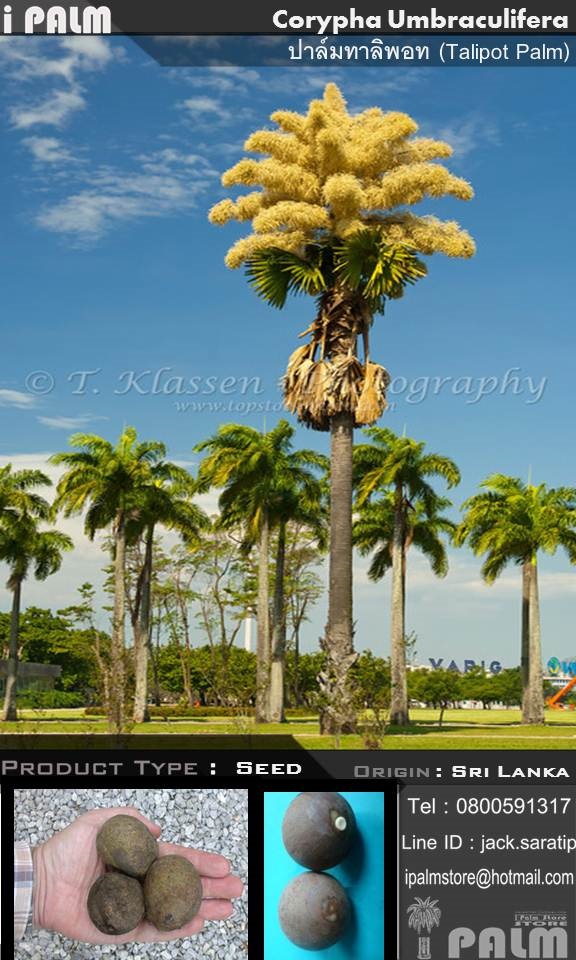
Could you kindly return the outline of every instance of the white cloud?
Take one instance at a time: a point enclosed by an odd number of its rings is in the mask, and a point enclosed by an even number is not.
[[[24,143],[28,148],[37,162],[50,164],[74,162],[75,158],[61,140],[53,137],[34,137],[25,138]]]
[[[183,102],[182,106],[186,108],[192,116],[196,116],[208,113],[214,113],[219,114],[222,109],[221,103],[216,99],[206,96],[191,97]]]
[[[20,105],[11,107],[9,112],[12,125],[17,129],[28,129],[33,126],[40,125],[63,126],[68,120],[71,114],[86,107],[86,101],[78,88],[66,90],[57,90],[43,100],[32,105]]]
[[[212,127],[219,127],[248,120],[253,118],[253,110],[248,107],[239,107],[237,102],[230,106],[226,105],[223,101],[207,96],[197,96],[184,100],[178,105],[186,114],[187,119],[204,123],[209,122]]]
[[[37,418],[39,423],[52,429],[60,429],[71,430],[88,425],[89,423],[97,421],[107,420],[109,418],[98,416],[100,417],[87,416],[69,417],[63,416],[49,417],[41,416]]]
[[[36,402],[36,397],[30,394],[18,391],[7,389],[0,389],[0,406],[5,406],[14,407],[22,409],[27,409],[34,406]]]
[[[13,97],[8,113],[12,127],[18,131],[29,131],[39,127],[63,127],[77,114],[87,107],[87,99],[79,78],[91,72],[104,70],[112,60],[122,58],[123,50],[101,37],[66,37],[52,38],[28,37],[24,38],[0,37],[0,72],[3,76],[4,87]],[[51,165],[53,169],[68,164],[76,159],[67,147],[55,137],[35,136],[26,138],[24,142],[36,162]],[[40,94],[30,94],[25,85],[34,83]]]
[[[454,122],[434,130],[433,136],[446,141],[452,146],[455,159],[463,158],[475,150],[483,146],[499,146],[501,142],[497,126],[490,120],[477,117]]]
[[[104,69],[117,55],[117,50],[103,37],[64,37],[56,39],[33,37],[5,37],[0,37],[0,62],[9,77],[18,81],[26,81],[41,78],[59,78],[72,85],[77,73]]]
[[[259,84],[261,77],[257,70],[238,66],[229,66],[225,67],[209,67],[205,69],[195,69],[188,72],[185,76],[186,82],[193,87],[199,87],[203,90],[214,90],[219,94],[232,93],[236,95],[240,92],[245,93]],[[182,77],[182,71],[178,70],[173,76],[180,81]],[[179,40],[183,38],[162,38],[162,40]]]
[[[105,167],[98,168],[85,188],[51,206],[46,204],[35,219],[38,226],[82,244],[93,243],[114,227],[124,222],[179,213],[194,206],[199,195],[206,190],[217,175],[204,158],[194,154],[187,154],[174,150],[167,149],[137,158],[139,166],[133,170],[122,171]]]

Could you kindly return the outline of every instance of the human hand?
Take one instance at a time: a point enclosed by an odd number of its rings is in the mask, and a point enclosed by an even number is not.
[[[185,927],[165,933],[146,921],[128,934],[109,936],[98,931],[90,919],[87,909],[88,892],[95,880],[106,871],[96,851],[96,835],[103,824],[117,814],[126,814],[139,819],[157,839],[162,831],[133,807],[93,810],[81,816],[72,824],[33,851],[34,871],[34,926],[56,931],[70,938],[96,944],[169,941],[199,933],[205,921],[226,919],[232,912],[231,899],[241,895],[243,888],[242,880],[230,874],[230,864],[224,857],[169,843],[159,842],[159,855],[178,854],[189,859],[200,873],[203,890],[203,900],[198,914]]]

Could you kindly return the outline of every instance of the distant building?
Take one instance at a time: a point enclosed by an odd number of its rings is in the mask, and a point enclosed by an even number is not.
[[[53,689],[56,679],[60,676],[62,668],[58,666],[21,661],[18,666],[17,690],[22,692],[32,690],[41,691]],[[4,695],[8,666],[8,662],[0,659],[0,695]]]

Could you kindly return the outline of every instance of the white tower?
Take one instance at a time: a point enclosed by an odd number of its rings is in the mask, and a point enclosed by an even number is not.
[[[254,620],[254,614],[253,610],[249,608],[246,612],[244,623],[244,648],[247,652],[251,652],[252,648],[252,643]]]

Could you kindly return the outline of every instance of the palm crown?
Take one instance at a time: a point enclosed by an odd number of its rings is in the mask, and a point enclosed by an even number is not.
[[[552,554],[560,547],[564,548],[572,563],[576,562],[576,490],[569,488],[549,488],[544,484],[537,485],[524,484],[520,479],[495,473],[482,482],[483,491],[467,500],[463,505],[465,515],[457,533],[457,543],[461,545],[467,541],[475,554],[486,554],[481,573],[489,583],[494,582],[509,562],[520,564],[535,557],[539,550]]]
[[[452,505],[448,497],[434,496],[425,502],[420,498],[412,500],[406,516],[406,549],[413,545],[427,558],[434,574],[443,578],[448,572],[448,560],[444,537],[451,541],[457,525],[442,513]],[[377,499],[363,504],[354,525],[354,544],[362,555],[373,554],[368,573],[370,580],[381,580],[392,566],[392,549],[394,533],[395,497],[393,491],[387,491]]]
[[[317,316],[303,335],[310,339],[291,355],[284,381],[285,405],[306,424],[320,430],[329,430],[331,418],[343,413],[352,415],[356,426],[375,422],[384,410],[389,377],[385,369],[369,359],[369,331],[374,313],[382,313],[387,299],[401,296],[405,287],[426,275],[426,267],[417,255],[441,252],[450,256],[472,256],[474,241],[454,222],[443,222],[432,216],[418,216],[404,209],[429,197],[450,195],[467,200],[473,195],[470,185],[434,160],[451,155],[451,148],[441,141],[412,137],[418,126],[408,115],[372,108],[352,116],[337,86],[328,83],[322,100],[313,100],[306,115],[277,110],[271,117],[280,129],[255,131],[246,141],[245,150],[269,156],[261,160],[243,159],[223,175],[222,184],[262,187],[235,200],[225,198],[211,209],[210,220],[221,225],[233,219],[252,222],[253,232],[233,245],[225,259],[230,268],[246,264],[248,276],[257,293],[273,306],[282,308],[289,293],[305,293],[318,298]],[[359,337],[364,345],[363,363],[358,356]]]

